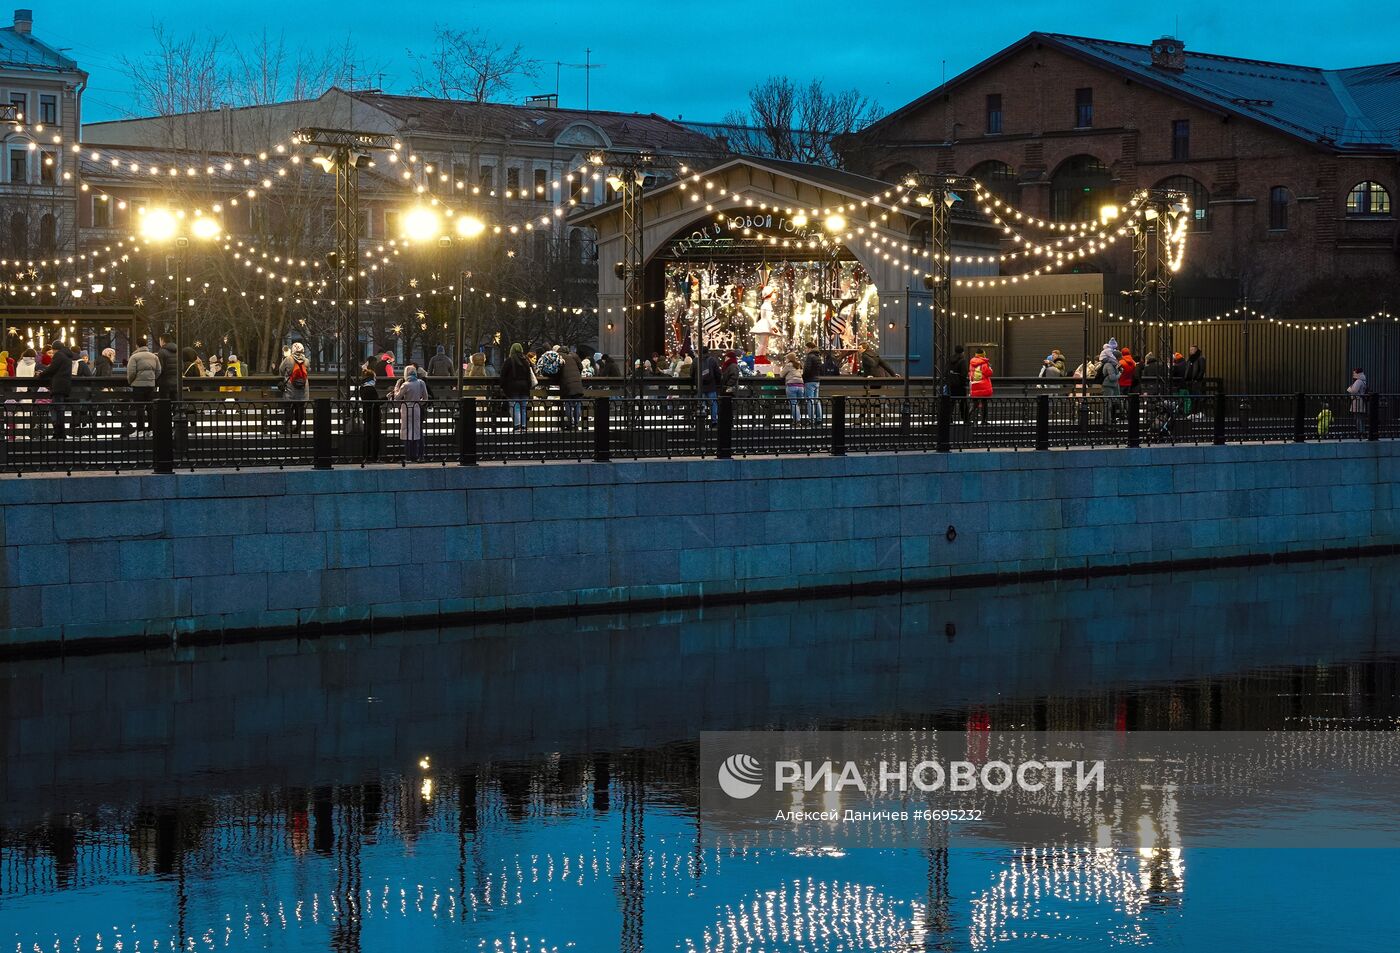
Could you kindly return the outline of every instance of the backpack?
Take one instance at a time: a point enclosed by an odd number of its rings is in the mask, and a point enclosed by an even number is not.
[[[971,383],[979,383],[984,379],[983,370],[983,365],[979,364],[972,369]]]
[[[288,374],[288,382],[290,387],[296,390],[303,390],[307,387],[308,376],[305,363],[294,362]]]
[[[1104,362],[1093,362],[1092,381],[1095,383],[1101,383],[1105,380],[1106,372]]]
[[[560,355],[556,352],[551,350],[540,355],[537,361],[536,370],[540,376],[550,377],[554,376],[559,372],[562,363]]]

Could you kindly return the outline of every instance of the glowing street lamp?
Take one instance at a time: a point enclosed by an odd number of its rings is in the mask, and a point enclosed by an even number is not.
[[[404,237],[413,242],[428,242],[443,236],[441,216],[430,208],[421,206],[410,210],[403,215],[401,222],[401,229]]]
[[[219,238],[223,229],[217,218],[199,214],[188,218],[183,211],[175,213],[163,208],[143,210],[138,229],[143,239],[154,245],[165,245],[173,242],[177,251],[175,258],[175,278],[176,288],[174,334],[174,343],[177,362],[183,362],[182,336],[185,299],[185,273],[187,269],[190,237],[206,242]],[[182,399],[184,375],[177,364],[177,399]]]

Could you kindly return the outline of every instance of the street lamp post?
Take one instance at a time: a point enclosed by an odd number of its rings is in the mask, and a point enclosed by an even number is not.
[[[454,243],[454,236],[469,243],[485,232],[486,224],[474,215],[467,214],[455,216],[450,229],[435,209],[420,205],[402,215],[403,237],[411,242],[421,244],[436,241],[441,248],[450,249]],[[464,329],[466,284],[469,273],[466,269],[459,269],[456,293],[456,387],[458,398],[463,394]]]
[[[143,212],[140,223],[139,232],[145,240],[155,245],[174,244],[176,250],[175,261],[175,286],[174,344],[177,364],[177,400],[183,398],[183,331],[185,300],[185,288],[190,238],[208,242],[216,239],[223,233],[218,219],[197,213],[190,217],[183,211],[173,213],[164,209],[154,209]]]

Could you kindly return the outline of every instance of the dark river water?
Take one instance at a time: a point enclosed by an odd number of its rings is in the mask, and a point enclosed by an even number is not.
[[[697,811],[697,742],[699,731],[764,728],[981,730],[988,727],[1128,731],[1395,729],[1400,718],[1399,562],[1384,560],[786,603],[671,614],[599,617],[524,625],[394,632],[8,663],[1,671],[0,952],[255,950],[684,951],[1091,950],[1117,948],[1271,951],[1395,949],[1400,929],[1400,851],[1375,849],[1190,848],[1171,853],[1011,847],[783,849],[705,838]]]

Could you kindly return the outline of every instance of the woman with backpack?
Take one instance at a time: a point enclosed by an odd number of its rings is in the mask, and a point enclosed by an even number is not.
[[[303,343],[298,342],[293,345],[291,353],[284,363],[283,388],[284,397],[288,401],[287,412],[287,433],[298,434],[304,421],[306,405],[309,399],[309,368]]]
[[[987,424],[989,416],[989,399],[993,393],[992,377],[993,371],[984,349],[978,348],[968,365],[969,394],[975,409],[973,416],[982,424]]]

